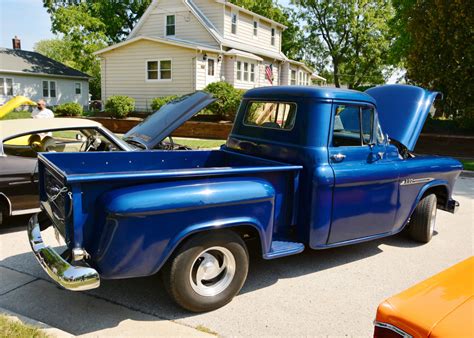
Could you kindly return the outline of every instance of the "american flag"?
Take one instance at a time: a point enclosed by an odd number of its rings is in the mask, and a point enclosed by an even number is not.
[[[267,65],[265,70],[266,74],[266,77],[270,83],[271,84],[273,84],[273,68],[272,64],[268,65]]]

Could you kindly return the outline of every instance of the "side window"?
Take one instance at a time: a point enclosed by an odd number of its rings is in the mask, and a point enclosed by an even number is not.
[[[369,108],[349,105],[337,105],[335,115],[332,145],[336,147],[339,146],[361,146],[370,143],[372,139],[374,120],[374,113],[373,108]]]
[[[270,102],[250,102],[247,107],[247,111],[244,120],[244,125],[265,128],[276,129],[291,130],[295,124],[296,112],[296,104],[292,103]]]
[[[368,144],[371,143],[372,137],[373,128],[374,120],[374,112],[372,108],[362,108],[361,113],[361,122],[363,142],[364,144]]]

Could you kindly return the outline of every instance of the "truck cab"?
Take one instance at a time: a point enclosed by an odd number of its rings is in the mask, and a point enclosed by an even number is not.
[[[114,279],[146,276],[161,273],[171,297],[184,308],[194,312],[208,311],[227,304],[239,291],[246,279],[250,243],[255,242],[263,258],[272,259],[302,252],[304,248],[323,249],[365,241],[392,235],[404,230],[414,241],[429,242],[434,232],[437,209],[454,212],[458,204],[451,197],[453,185],[463,167],[458,161],[448,158],[414,155],[413,150],[422,127],[437,94],[412,86],[382,86],[370,90],[366,93],[332,88],[302,87],[275,87],[252,89],[245,94],[228,140],[218,151],[149,151],[122,153],[42,154],[39,163],[41,204],[56,229],[65,239],[68,248],[61,256],[43,242],[36,217],[29,222],[29,238],[34,253],[48,274],[64,288],[77,291],[98,287],[101,279]],[[142,145],[160,141],[186,120],[213,101],[208,94],[198,92],[170,103],[155,114],[160,121],[173,120],[172,127],[151,128],[153,117],[131,130],[127,137]]]

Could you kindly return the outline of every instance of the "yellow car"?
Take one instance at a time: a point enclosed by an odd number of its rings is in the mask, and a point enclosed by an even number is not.
[[[4,105],[0,106],[0,119],[4,117],[4,116],[12,111],[16,108],[26,105],[36,105],[36,103],[31,100],[30,99],[23,96],[16,96],[4,104]]]
[[[454,337],[458,338],[469,337],[474,337],[474,255],[458,264],[386,300],[379,305],[376,316],[374,338],[399,337]]]

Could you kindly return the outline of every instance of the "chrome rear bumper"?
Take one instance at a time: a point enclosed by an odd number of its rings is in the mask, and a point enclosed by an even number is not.
[[[89,267],[76,266],[72,265],[61,257],[58,253],[51,248],[45,245],[41,236],[40,226],[39,225],[37,215],[34,215],[29,221],[27,229],[30,244],[34,254],[40,264],[47,274],[62,287],[68,290],[75,291],[82,291],[96,288],[100,286],[100,277],[97,271]]]

